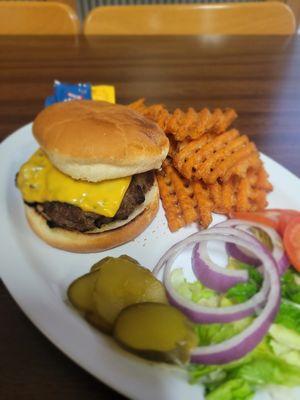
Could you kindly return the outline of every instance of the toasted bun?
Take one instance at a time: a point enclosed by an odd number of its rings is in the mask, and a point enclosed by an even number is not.
[[[154,169],[159,169],[168,152],[169,143],[166,136],[158,125],[125,106],[104,102],[85,100],[65,102],[57,103],[44,109],[36,118],[33,125],[33,133],[41,148],[45,151],[52,162],[58,169],[76,179],[82,179],[94,182],[128,176]]]
[[[153,190],[152,199],[141,213],[124,225],[115,229],[107,230],[100,233],[82,233],[73,231],[69,231],[61,228],[49,228],[44,218],[31,207],[25,205],[25,211],[27,219],[32,229],[40,238],[53,247],[72,252],[86,253],[99,252],[121,245],[132,240],[145,230],[155,217],[158,211],[159,197],[157,190]]]

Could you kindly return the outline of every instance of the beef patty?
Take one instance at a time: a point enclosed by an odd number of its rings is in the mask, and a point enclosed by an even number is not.
[[[66,203],[56,201],[40,203],[25,203],[33,207],[47,220],[47,223],[50,228],[59,227],[70,230],[74,230],[82,232],[90,231],[103,225],[118,220],[126,220],[136,207],[145,201],[145,195],[151,188],[154,182],[154,175],[153,171],[144,173],[138,174],[133,176],[130,184],[124,196],[121,204],[115,216],[113,217],[107,217],[91,212],[85,212],[80,207]]]

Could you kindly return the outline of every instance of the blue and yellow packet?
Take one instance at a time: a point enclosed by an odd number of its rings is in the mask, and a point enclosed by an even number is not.
[[[46,97],[45,106],[46,107],[53,104],[57,102],[80,100],[84,99],[89,100],[107,101],[108,102],[115,103],[115,91],[114,86],[106,85],[92,85],[89,83],[81,83],[75,84],[65,83],[58,81],[54,81],[54,95]]]

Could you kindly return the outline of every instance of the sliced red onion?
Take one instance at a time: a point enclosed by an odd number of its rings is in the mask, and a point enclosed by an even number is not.
[[[276,262],[268,250],[262,245],[259,247],[255,245],[249,244],[249,249],[253,250],[258,256],[262,263],[264,270],[269,277],[270,281],[270,291],[264,308],[258,317],[254,320],[252,324],[239,334],[236,335],[230,339],[218,344],[214,345],[199,347],[191,351],[191,361],[195,363],[212,364],[223,364],[233,361],[242,357],[254,349],[263,338],[268,331],[277,313],[280,302],[280,282]],[[236,241],[241,244],[240,240]]]
[[[232,322],[239,313],[239,319],[254,312],[260,312],[259,316],[255,319],[253,323],[242,332],[234,337],[219,344],[199,347],[195,349],[191,352],[191,361],[196,363],[211,364],[220,364],[227,363],[240,358],[255,348],[267,332],[278,310],[280,299],[280,284],[277,264],[274,258],[267,248],[260,243],[255,237],[250,238],[249,234],[237,229],[220,227],[214,228],[194,234],[173,246],[165,254],[159,261],[154,271],[157,275],[161,269],[165,266],[164,275],[164,281],[170,301],[188,315],[192,320],[197,321],[202,318],[202,322]],[[210,240],[215,240],[224,241],[228,243],[234,243],[240,246],[245,247],[258,256],[260,261],[264,279],[261,290],[247,302],[235,306],[222,308],[202,307],[183,298],[176,292],[171,283],[171,274],[172,266],[179,253],[187,246],[191,244],[205,242]],[[221,316],[227,313],[224,320]],[[264,309],[259,308],[265,303]],[[194,251],[198,251],[199,247],[198,245]]]
[[[207,242],[202,242],[195,245],[192,255],[192,265],[193,271],[195,275],[203,284],[209,288],[219,292],[225,292],[233,286],[239,283],[246,282],[248,279],[248,272],[244,270],[231,270],[226,268],[222,268],[216,265],[211,259],[208,253]]]
[[[241,304],[221,308],[219,307],[207,307],[191,302],[180,295],[173,286],[171,280],[172,264],[178,255],[186,246],[203,241],[214,240],[239,243],[247,248],[251,245],[255,247],[255,251],[259,251],[261,245],[258,240],[247,233],[231,228],[211,228],[211,229],[194,234],[173,246],[161,259],[154,270],[156,274],[166,264],[164,271],[164,282],[170,303],[182,310],[192,321],[202,323],[221,323],[232,322],[261,311],[266,299],[269,289],[270,278],[263,270],[264,278],[263,284],[259,292],[255,294],[252,298]]]
[[[168,249],[159,260],[152,272],[156,277],[164,267],[167,261],[173,254],[175,250],[179,252],[189,245],[198,242],[198,237],[205,233],[212,232],[216,229],[215,228],[221,226],[219,224],[207,230],[198,232],[191,235],[185,239],[175,244]],[[230,228],[224,227],[223,231],[222,231],[224,235],[228,235],[237,234],[236,230],[231,227]],[[248,239],[245,240],[254,240],[252,239],[258,240],[248,232],[243,232],[247,235]],[[219,230],[216,232],[220,232]],[[245,236],[242,237],[246,238]]]
[[[226,243],[226,248],[228,255],[240,261],[249,265],[255,266],[259,266],[260,262],[258,258],[253,257],[238,247],[233,243]]]
[[[218,224],[214,227],[233,227],[247,232],[252,235],[253,235],[249,229],[250,228],[257,227],[265,231],[269,236],[271,240],[273,245],[273,249],[272,254],[277,264],[278,269],[280,276],[284,273],[289,266],[289,261],[285,252],[284,249],[281,237],[275,230],[261,223],[235,219],[231,219]],[[257,266],[260,264],[258,259],[249,254],[248,252],[241,249],[234,243],[232,243],[225,245],[229,255],[241,261],[251,265]]]

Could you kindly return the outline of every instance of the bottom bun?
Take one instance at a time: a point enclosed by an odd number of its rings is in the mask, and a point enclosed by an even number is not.
[[[25,211],[27,219],[32,229],[40,238],[53,247],[72,252],[85,253],[100,252],[121,245],[134,239],[148,227],[157,214],[159,202],[159,196],[156,190],[153,199],[148,205],[142,213],[137,216],[127,224],[115,229],[106,231],[99,233],[83,233],[74,231],[70,231],[62,228],[49,228],[45,219],[33,208],[25,205]]]

